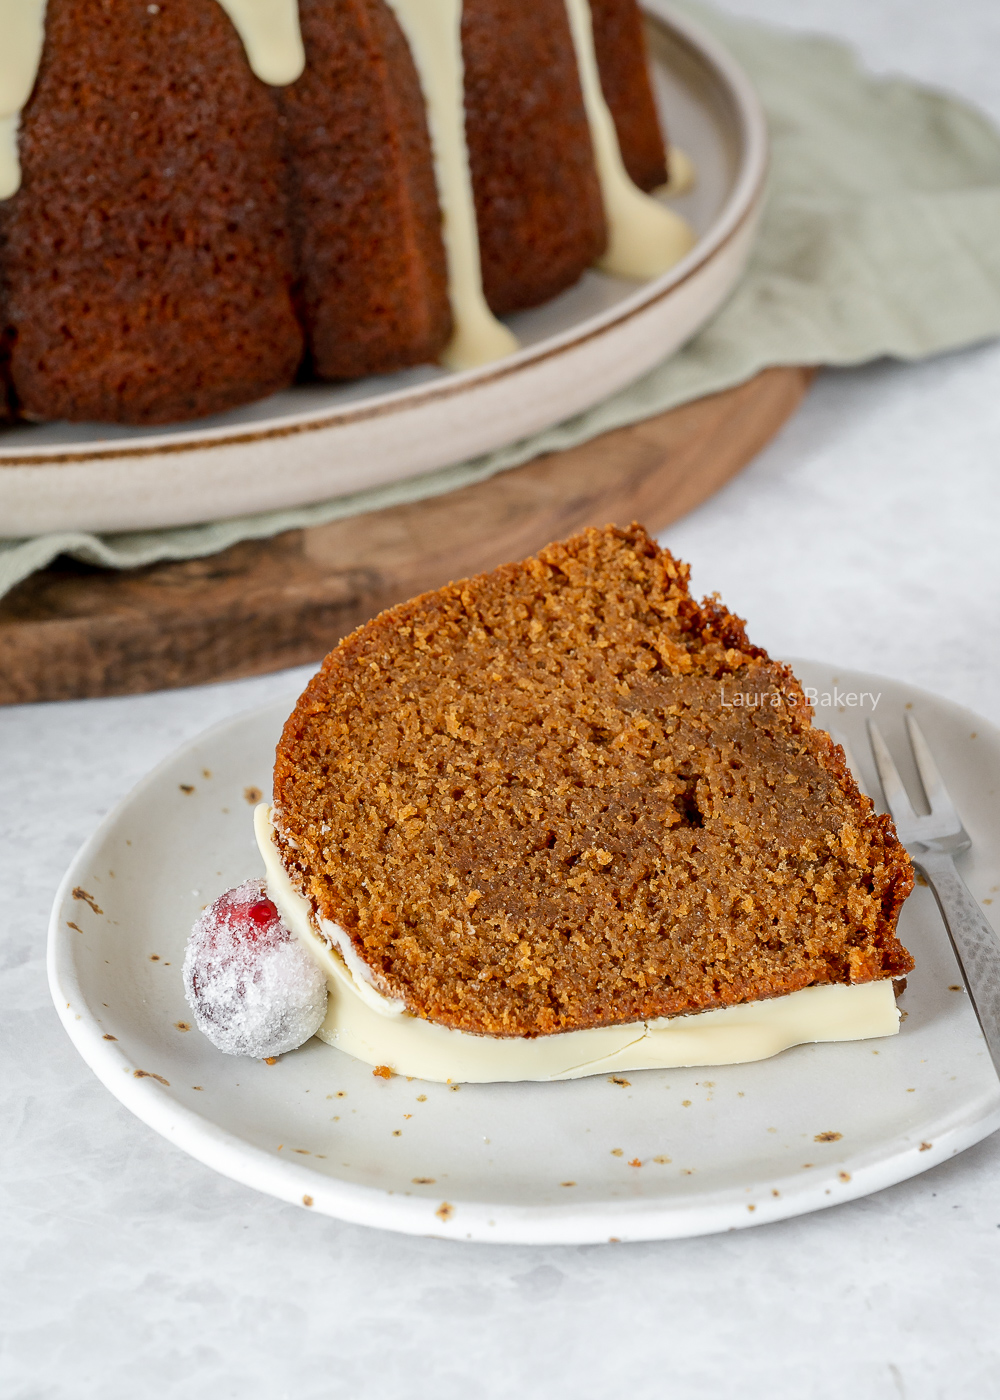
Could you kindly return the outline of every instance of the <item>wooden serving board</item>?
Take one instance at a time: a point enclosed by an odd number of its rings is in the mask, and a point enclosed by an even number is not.
[[[765,445],[797,407],[815,372],[807,367],[781,367],[765,371],[746,383],[441,496],[236,546],[211,557],[120,571],[98,569],[63,558],[23,582],[0,602],[0,704],[118,695],[232,679],[318,660],[344,635],[385,607],[449,581],[519,559],[586,526],[641,521],[652,533],[661,530],[712,495]]]

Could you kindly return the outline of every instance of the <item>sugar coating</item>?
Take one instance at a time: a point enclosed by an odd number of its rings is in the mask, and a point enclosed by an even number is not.
[[[183,968],[184,990],[199,1030],[223,1053],[261,1058],[274,1057],[299,1047],[315,1033],[325,1017],[327,993],[324,975],[296,938],[286,929],[266,895],[262,880],[251,880],[225,893],[204,911],[189,936]]]

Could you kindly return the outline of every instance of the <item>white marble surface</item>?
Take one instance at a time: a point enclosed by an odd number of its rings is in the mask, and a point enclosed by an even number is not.
[[[44,929],[54,888],[70,857],[101,816],[157,759],[213,721],[295,686],[303,673],[139,698],[0,710],[3,938],[0,948],[3,1131],[0,1394],[13,1400],[163,1397],[324,1400],[496,1397],[729,1397],[751,1400],[911,1400],[1000,1395],[995,1297],[1000,1281],[1000,1139],[989,1140],[946,1165],[880,1195],[797,1220],[720,1237],[661,1244],[545,1249],[453,1245],[351,1227],[279,1204],[213,1175],[130,1118],[75,1056],[48,1003],[43,966]],[[823,376],[787,431],[725,492],[668,533],[667,542],[694,565],[696,587],[719,590],[769,649],[881,670],[946,694],[1000,722],[1000,393],[1000,347],[989,346],[918,366],[885,365]],[[727,0],[730,10],[852,37],[876,67],[899,69],[963,92],[1000,116],[1000,8],[991,0]]]

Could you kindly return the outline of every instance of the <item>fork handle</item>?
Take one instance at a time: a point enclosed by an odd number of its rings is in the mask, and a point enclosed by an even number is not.
[[[924,875],[934,894],[963,974],[967,989],[989,1049],[994,1066],[1000,1076],[1000,940],[959,873],[951,856],[937,851],[921,854],[910,851],[913,862]]]

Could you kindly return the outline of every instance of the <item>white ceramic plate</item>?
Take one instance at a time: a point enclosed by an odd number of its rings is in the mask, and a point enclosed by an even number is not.
[[[192,1028],[180,981],[186,932],[206,901],[259,871],[247,789],[269,790],[273,747],[292,699],[219,725],[163,763],[110,815],[74,861],[55,902],[49,936],[50,984],[62,1021],[81,1054],[103,1082],[137,1116],[205,1164],[272,1195],[345,1219],[407,1232],[477,1240],[568,1243],[676,1237],[743,1227],[829,1206],[912,1176],[966,1148],[1000,1126],[1000,1089],[930,893],[919,887],[904,908],[900,934],[918,962],[901,1003],[907,1014],[898,1038],[796,1048],[766,1062],[736,1067],[632,1072],[622,1084],[605,1076],[557,1084],[449,1086],[375,1077],[370,1068],[315,1040],[272,1065],[222,1055]],[[877,693],[877,715],[909,781],[901,716],[908,703],[919,717],[974,841],[963,871],[979,899],[999,898],[1000,881],[1000,730],[952,703],[884,678],[802,662],[796,674],[822,693]],[[862,724],[871,709],[846,702],[817,708],[861,760],[861,781],[875,792]],[[99,913],[73,891],[91,895]]]
[[[690,338],[732,290],[746,263],[761,202],[767,157],[766,122],[747,78],[713,40],[658,0],[648,0],[654,76],[670,139],[693,157],[700,177],[692,194],[670,202],[697,229],[698,243],[667,275],[641,286],[589,271],[577,286],[543,307],[508,318],[524,347],[514,356],[481,369],[454,374],[430,366],[346,385],[301,385],[239,410],[175,427],[148,429],[57,423],[0,429],[0,519],[4,536],[26,536],[56,530],[118,531],[182,525],[305,504],[401,480],[488,452],[578,413],[631,381]]]

